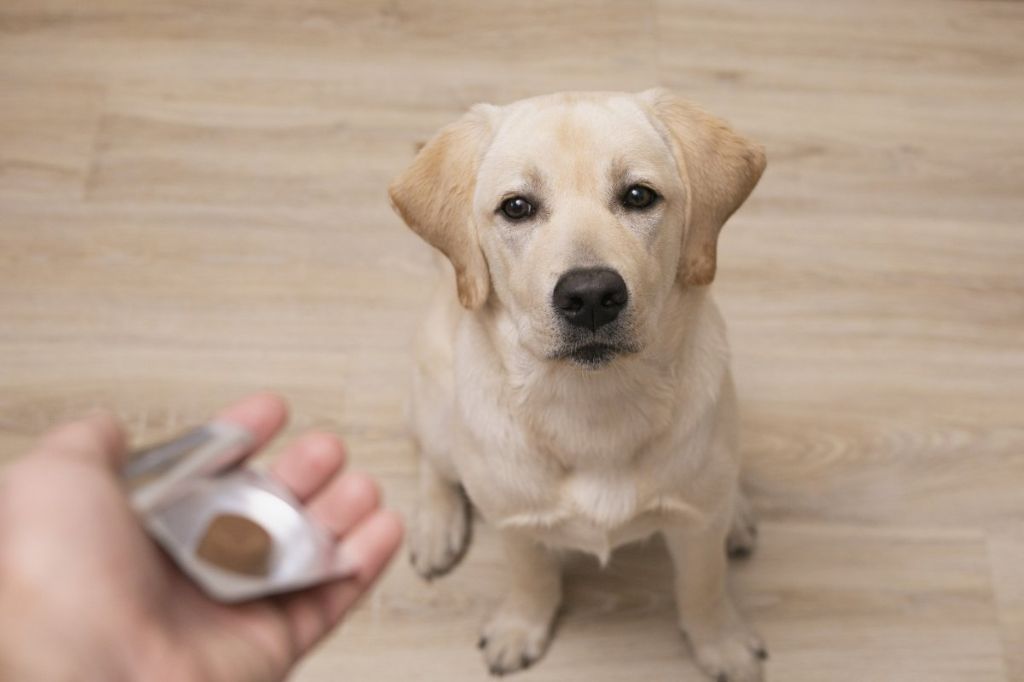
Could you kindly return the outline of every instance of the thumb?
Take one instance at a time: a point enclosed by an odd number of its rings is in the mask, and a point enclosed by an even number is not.
[[[59,458],[67,460],[76,460],[113,469],[119,469],[126,453],[125,436],[119,423],[111,412],[102,411],[81,419],[58,426],[45,434],[33,451],[33,456]]]

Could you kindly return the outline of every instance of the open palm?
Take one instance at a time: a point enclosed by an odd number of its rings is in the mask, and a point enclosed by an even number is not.
[[[367,476],[343,472],[344,452],[340,441],[328,434],[308,434],[291,444],[272,467],[271,473],[291,490],[320,522],[345,540],[342,560],[356,572],[351,578],[294,594],[230,606],[209,600],[147,538],[126,499],[118,475],[125,451],[122,433],[113,418],[101,415],[60,427],[44,438],[32,453],[9,466],[0,478],[0,664],[0,679],[108,679],[257,681],[282,679],[297,659],[331,630],[378,576],[401,541],[401,524],[396,514],[380,509],[377,485]],[[283,426],[287,410],[280,399],[266,394],[250,397],[217,417],[247,427],[261,446]]]

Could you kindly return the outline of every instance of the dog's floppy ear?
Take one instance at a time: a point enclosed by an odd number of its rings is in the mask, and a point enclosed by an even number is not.
[[[476,227],[472,217],[472,205],[479,159],[491,134],[491,116],[495,107],[478,104],[460,119],[442,129],[419,151],[412,164],[391,183],[389,191],[392,206],[413,231],[448,257],[455,270],[459,300],[466,309],[476,309],[486,301],[490,291],[489,269],[478,241]]]
[[[745,200],[758,182],[766,165],[764,147],[735,133],[727,124],[667,90],[655,89],[642,92],[640,97],[668,133],[687,192],[686,220],[678,274],[679,280],[685,285],[708,285],[715,277],[718,234],[723,224]]]

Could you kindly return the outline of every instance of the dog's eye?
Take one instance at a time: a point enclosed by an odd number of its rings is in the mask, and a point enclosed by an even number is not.
[[[528,200],[521,196],[515,196],[503,201],[498,209],[509,219],[515,221],[523,220],[531,216],[535,211],[534,207]]]
[[[633,185],[627,189],[622,198],[622,202],[625,207],[631,209],[644,209],[653,205],[659,197],[657,193],[650,188],[643,185]]]

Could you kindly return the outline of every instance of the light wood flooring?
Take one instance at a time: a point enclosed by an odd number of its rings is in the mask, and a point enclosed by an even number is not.
[[[0,458],[12,458],[50,424],[97,404],[115,408],[141,441],[199,421],[216,406],[257,388],[276,388],[295,406],[292,432],[315,426],[345,434],[356,465],[382,478],[390,504],[409,510],[416,463],[401,418],[410,365],[409,342],[431,271],[428,253],[391,212],[383,189],[431,132],[477,101],[501,102],[555,90],[675,87],[768,146],[770,167],[753,197],[724,231],[716,289],[729,323],[743,413],[743,449],[762,526],[761,550],[733,572],[739,601],[770,644],[769,679],[781,682],[1024,682],[1024,3],[989,0],[523,2],[297,1],[1,0],[0,16]],[[352,620],[295,673],[301,682],[484,680],[475,631],[497,599],[502,566],[494,535],[484,527],[460,570],[429,586],[415,579],[403,558]],[[605,572],[583,559],[569,573],[567,610],[549,656],[518,679],[529,681],[700,680],[673,625],[667,558],[654,542],[623,551]]]

